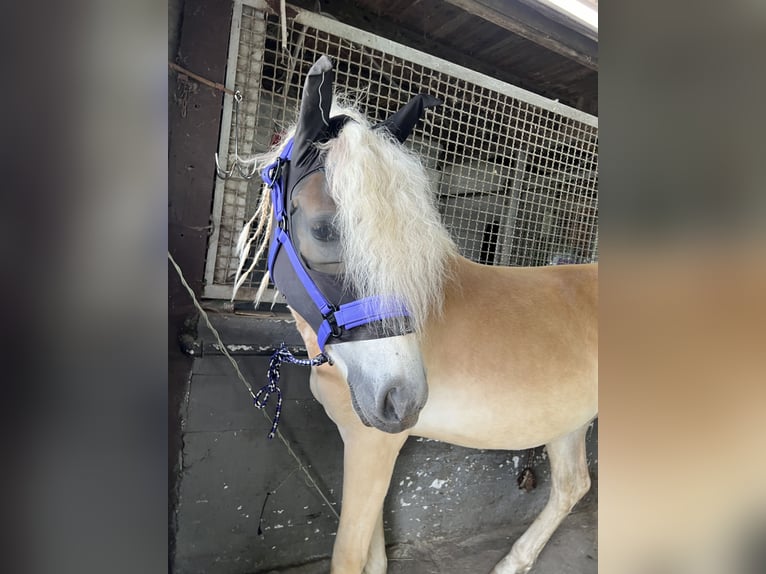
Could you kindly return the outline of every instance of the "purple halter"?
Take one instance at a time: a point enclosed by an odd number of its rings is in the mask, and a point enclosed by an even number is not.
[[[332,86],[334,77],[332,61],[326,56],[321,56],[312,66],[306,77],[295,135],[285,146],[278,159],[261,171],[262,179],[270,189],[275,224],[269,247],[268,268],[271,279],[293,308],[304,317],[315,331],[321,353],[310,360],[295,359],[283,346],[274,353],[268,371],[268,383],[255,396],[255,406],[264,408],[271,392],[277,394],[277,406],[269,439],[275,436],[281,412],[282,398],[278,384],[280,363],[285,362],[316,367],[330,361],[323,351],[328,340],[347,341],[381,338],[409,333],[408,312],[404,304],[394,299],[377,296],[358,299],[344,287],[341,277],[309,268],[291,239],[292,213],[287,211],[293,192],[302,179],[324,169],[323,152],[314,144],[336,138],[349,118],[345,115],[331,117]],[[422,93],[414,97],[401,109],[372,128],[387,131],[401,143],[405,141],[426,109],[441,105],[441,100]],[[401,330],[392,332],[384,330],[380,322],[392,318],[402,318]]]
[[[290,237],[286,207],[285,180],[295,140],[291,139],[284,148],[278,159],[263,170],[261,174],[263,180],[270,189],[274,216],[276,225],[269,250],[268,267],[272,279],[290,303],[290,293],[282,289],[276,284],[274,271],[277,259],[282,250],[288,257],[293,273],[323,319],[318,326],[312,325],[317,332],[317,339],[320,350],[323,354],[325,345],[330,338],[339,338],[347,331],[368,324],[392,318],[409,316],[405,306],[398,302],[376,296],[359,299],[341,304],[328,299],[312,278]],[[304,314],[302,309],[294,307],[299,313]]]

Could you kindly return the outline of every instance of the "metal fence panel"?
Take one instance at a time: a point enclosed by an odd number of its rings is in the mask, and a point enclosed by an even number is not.
[[[239,152],[242,156],[266,151],[297,114],[300,92],[309,67],[322,53],[330,56],[336,65],[336,88],[358,101],[362,110],[376,121],[385,118],[419,92],[438,96],[444,103],[419,124],[408,144],[419,152],[434,182],[443,219],[464,256],[488,264],[522,266],[594,261],[598,256],[598,118],[503,82],[312,13],[295,8],[298,15],[287,23],[289,55],[282,51],[280,18],[262,0],[235,1],[226,87],[242,91]],[[238,261],[234,248],[239,231],[253,212],[261,187],[260,177],[249,181],[217,181],[213,213],[214,228],[207,259],[205,297],[229,298]],[[226,97],[219,153],[222,159],[233,153],[232,98]],[[237,297],[251,298],[266,266],[262,266]]]

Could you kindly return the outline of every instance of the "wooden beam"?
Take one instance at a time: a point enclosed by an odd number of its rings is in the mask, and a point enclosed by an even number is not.
[[[557,9],[551,0],[519,0],[524,4],[532,8],[547,17],[597,42],[598,42],[598,31],[592,29],[585,24],[563,12]],[[578,0],[580,3],[585,4],[597,12],[598,10],[597,3],[591,0]]]
[[[184,74],[169,72],[169,93],[177,95],[169,101],[168,118],[169,140],[168,167],[168,247],[198,296],[203,288],[205,259],[210,229],[210,216],[215,180],[214,153],[217,151],[224,92],[201,83]],[[230,3],[201,0],[185,0],[182,26],[179,41],[177,62],[183,67],[215,84],[223,84],[227,65],[227,49],[231,25],[232,7]],[[181,315],[192,309],[188,295],[179,282],[173,269],[169,267],[169,312]]]
[[[593,70],[598,70],[598,44],[592,39],[584,36],[558,22],[554,21],[532,8],[514,0],[446,0],[446,2],[527,39]]]

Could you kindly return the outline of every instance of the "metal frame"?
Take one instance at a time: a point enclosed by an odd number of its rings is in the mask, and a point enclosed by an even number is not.
[[[393,56],[412,61],[440,72],[461,78],[476,85],[500,92],[515,99],[525,102],[594,127],[598,127],[598,118],[576,109],[515,86],[418,50],[394,42],[311,12],[300,10],[294,21],[335,35],[361,45],[388,53]]]
[[[214,281],[215,267],[219,244],[220,228],[225,192],[225,181],[216,177],[211,219],[212,229],[206,259],[203,293],[203,297],[214,299],[231,299],[232,286],[227,285],[216,285]],[[236,64],[239,54],[240,33],[242,21],[242,0],[234,0],[226,70],[225,85],[228,89],[235,90]],[[218,149],[219,157],[228,159],[228,151],[231,134],[231,125],[233,106],[233,98],[227,94],[224,98],[219,144]],[[259,9],[269,10],[268,4],[261,0],[256,0],[250,5]]]

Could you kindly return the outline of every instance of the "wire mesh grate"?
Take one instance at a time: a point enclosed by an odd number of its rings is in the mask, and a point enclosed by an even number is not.
[[[241,5],[234,87],[243,93],[240,115],[240,155],[265,152],[297,115],[300,92],[310,65],[322,54],[330,55],[336,67],[336,90],[347,94],[372,119],[381,120],[397,110],[417,93],[428,93],[441,99],[445,104],[426,115],[407,143],[419,153],[434,183],[443,220],[464,256],[486,264],[524,266],[593,261],[598,258],[598,128],[593,121],[582,121],[582,115],[549,109],[418,61],[420,54],[413,50],[410,58],[389,52],[381,41],[374,47],[323,29],[324,18],[316,15],[288,20],[288,55],[282,51],[279,18],[265,4]],[[238,261],[234,246],[244,222],[253,212],[262,187],[259,176],[249,181],[227,180],[222,187],[221,208],[208,282],[220,286],[231,286]],[[263,265],[238,296],[248,298],[264,273]],[[233,128],[228,143],[228,153],[233,153]]]

